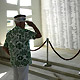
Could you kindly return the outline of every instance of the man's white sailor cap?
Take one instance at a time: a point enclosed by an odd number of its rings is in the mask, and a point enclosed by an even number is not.
[[[14,17],[14,21],[17,22],[25,22],[26,20],[26,16],[24,15],[18,15]]]

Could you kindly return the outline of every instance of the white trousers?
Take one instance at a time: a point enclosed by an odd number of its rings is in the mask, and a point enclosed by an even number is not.
[[[13,67],[13,74],[14,76],[13,75],[14,80],[28,80],[28,75],[29,69],[29,65],[28,65],[24,67]]]

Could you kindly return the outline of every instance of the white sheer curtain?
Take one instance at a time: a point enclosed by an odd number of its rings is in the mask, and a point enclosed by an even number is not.
[[[42,21],[43,37],[44,42],[47,39],[45,38],[49,38],[49,39],[54,47],[61,48],[77,49],[80,49],[80,0],[41,0],[42,17]]]

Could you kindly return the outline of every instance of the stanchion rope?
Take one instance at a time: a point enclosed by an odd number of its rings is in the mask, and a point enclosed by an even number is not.
[[[77,54],[72,57],[68,59],[65,58],[60,55],[53,47],[50,41],[49,42],[49,43],[52,49],[61,59],[66,60],[71,60],[75,58],[80,52],[80,49],[77,53]],[[36,51],[40,49],[40,48],[44,46],[44,44],[48,41],[46,40],[40,47],[34,50],[29,50],[32,51]]]
[[[40,49],[40,48],[44,46],[44,44],[48,41],[45,41],[40,47],[34,50],[29,50],[32,51],[36,51]]]
[[[39,47],[37,49],[31,50],[29,51],[37,51],[38,50],[42,47],[43,47],[46,42],[50,42],[49,43],[52,49],[61,59],[66,60],[71,60],[75,58],[77,55],[78,57],[79,52],[80,54],[80,49],[77,53],[77,54],[72,57],[68,59],[65,58],[60,55],[54,48],[51,43],[48,39],[47,37],[47,40]],[[1,55],[0,57],[2,58]]]
[[[80,50],[78,51],[76,55],[71,58],[68,59],[64,58],[60,55],[58,53],[53,47],[50,41],[49,42],[49,43],[52,49],[61,59],[66,60],[71,60],[75,58],[80,52]]]

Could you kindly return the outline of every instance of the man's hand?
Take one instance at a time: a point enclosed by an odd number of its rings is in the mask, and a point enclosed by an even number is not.
[[[25,21],[27,24],[28,25],[31,27],[34,27],[35,25],[33,22],[29,21]]]
[[[33,28],[37,34],[36,37],[37,38],[41,38],[42,36],[40,32],[34,23],[30,21],[26,21],[26,22],[29,26],[33,27]]]

